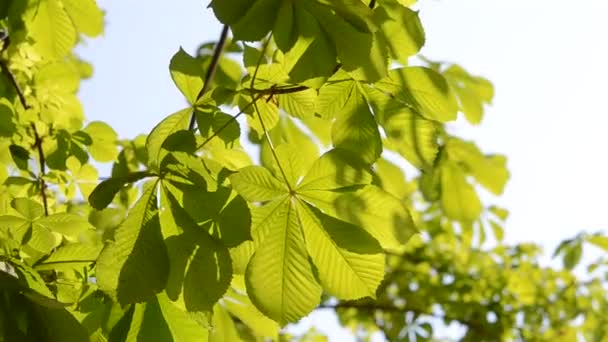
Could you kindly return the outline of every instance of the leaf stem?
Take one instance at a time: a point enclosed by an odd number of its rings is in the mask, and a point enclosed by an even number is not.
[[[33,147],[37,149],[38,153],[39,167],[39,176],[38,176],[40,184],[40,194],[42,198],[44,208],[45,216],[49,216],[48,207],[48,200],[47,196],[46,191],[47,186],[44,178],[46,174],[46,163],[45,156],[43,151],[42,144],[43,139],[38,133],[35,124],[31,122],[31,126],[33,130],[35,141]]]
[[[225,46],[226,41],[228,33],[228,26],[224,25],[217,44],[216,45],[212,57],[211,61],[206,73],[204,83],[202,88],[198,94],[196,99],[197,101],[208,91],[211,86],[212,81],[218,67],[220,58]],[[193,110],[189,125],[189,130],[193,130],[195,126],[196,120],[196,116]]]
[[[294,192],[292,188],[289,181],[276,153],[275,148],[273,144],[267,129],[265,125],[261,115],[257,107],[257,104],[254,103],[253,105],[258,118],[261,124],[265,136],[270,148],[271,152],[284,179],[287,187],[290,192]]]
[[[276,151],[269,134],[255,101],[252,101],[255,112],[259,120],[266,139],[269,145],[271,152],[284,179],[286,185],[291,194],[293,191],[289,181],[276,153]],[[271,34],[266,41],[265,41],[258,59],[255,70],[250,83],[250,90],[255,91],[254,85],[257,75],[260,66],[266,50],[268,46],[272,36]],[[273,95],[272,89],[276,88],[271,86],[270,90],[270,94]]]

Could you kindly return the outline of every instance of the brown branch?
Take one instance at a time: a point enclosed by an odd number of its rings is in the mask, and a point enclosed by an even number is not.
[[[281,88],[274,86],[269,88],[263,89],[248,88],[247,91],[254,94],[271,95],[275,95],[295,93],[298,92],[307,90],[311,88],[309,88],[305,86],[298,86]]]
[[[198,101],[209,89],[219,64],[219,61],[225,45],[228,33],[228,26],[224,25],[218,42],[215,47],[210,64],[207,70],[205,77],[204,83],[202,88],[198,94],[196,100]],[[194,129],[196,121],[196,116],[193,110],[189,126],[189,130]]]
[[[3,71],[1,72],[6,74],[9,81],[15,90],[22,105],[25,109],[29,109],[30,107],[26,100],[25,96],[20,87],[16,79],[8,67],[8,66],[4,60],[0,60],[0,69]]]
[[[43,140],[38,133],[34,123],[32,123],[31,126],[33,130],[35,141],[33,147],[37,149],[38,153],[39,167],[39,176],[38,176],[40,184],[40,194],[42,198],[44,208],[45,216],[49,216],[48,207],[48,199],[45,191],[47,187],[46,183],[44,179],[46,172],[46,163],[45,156],[43,151],[42,144]]]

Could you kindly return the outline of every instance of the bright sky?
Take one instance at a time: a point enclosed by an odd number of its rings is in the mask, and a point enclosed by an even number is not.
[[[559,240],[573,236],[582,229],[593,232],[607,228],[608,157],[605,150],[608,109],[603,102],[608,92],[608,48],[606,44],[608,2],[600,0],[579,0],[575,2],[562,0],[420,0],[418,7],[427,35],[427,43],[422,52],[428,58],[459,63],[470,71],[488,78],[495,84],[496,96],[481,126],[472,128],[462,121],[452,125],[451,133],[475,140],[484,151],[507,154],[512,176],[505,193],[497,202],[511,211],[505,236],[508,242],[534,241],[552,250]],[[99,5],[107,11],[105,36],[79,49],[81,56],[94,64],[95,72],[93,79],[84,83],[80,92],[88,120],[105,120],[124,138],[147,132],[164,117],[184,107],[185,102],[171,81],[168,70],[169,59],[181,46],[191,54],[201,42],[217,39],[221,28],[202,0],[159,1],[116,0],[98,0]],[[315,315],[306,322],[319,323],[330,335],[330,340],[348,341],[343,332],[328,323],[336,320],[327,313]]]

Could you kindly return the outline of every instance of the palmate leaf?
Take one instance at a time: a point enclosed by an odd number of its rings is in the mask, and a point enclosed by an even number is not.
[[[434,123],[418,114],[415,110],[406,106],[399,101],[378,90],[371,88],[366,88],[366,94],[367,98],[373,110],[377,120],[383,128],[386,134],[385,147],[395,151],[400,154],[416,167],[428,169],[433,164],[438,152],[437,130]]]
[[[260,40],[272,30],[279,49],[285,53],[293,53],[288,58],[293,63],[288,63],[287,73],[292,71],[296,79],[303,80],[321,76],[329,76],[339,60],[347,71],[356,70],[368,79],[376,79],[383,76],[388,62],[383,56],[370,53],[374,44],[374,32],[377,28],[372,17],[373,11],[360,1],[348,0],[329,1],[319,0],[294,1],[290,0],[262,0],[258,1],[244,0],[232,3],[216,0],[210,3],[218,19],[222,22],[231,26],[236,39],[251,41]]]
[[[166,248],[162,238],[155,193],[156,189],[156,183],[148,188],[130,211],[128,216],[114,232],[114,239],[106,245],[101,253],[97,262],[97,279],[99,287],[123,304],[133,303],[146,301],[164,289],[169,271],[168,258]]]
[[[281,206],[274,211],[272,221],[273,225],[265,228],[269,231],[265,236],[249,262],[246,273],[247,290],[252,301],[263,313],[283,326],[290,322],[295,322],[313,310],[319,304],[322,289],[315,279],[312,266],[309,262],[303,232],[294,207],[290,201],[283,200]]]
[[[417,13],[409,8],[405,7],[402,1],[394,0],[383,0],[378,2],[381,5],[375,8],[373,17],[375,22],[380,28],[377,33],[380,43],[386,47],[390,56],[402,64],[406,64],[409,57],[414,55],[421,49],[425,42],[425,33]]]
[[[283,149],[277,149],[278,161],[283,171],[275,170],[274,175],[260,167],[248,167],[230,177],[234,189],[253,201],[271,201],[253,210],[252,231],[253,242],[237,247],[232,254],[238,269],[251,254],[245,273],[247,291],[254,304],[266,315],[282,325],[295,321],[307,314],[318,304],[322,288],[342,299],[355,299],[375,295],[375,291],[384,275],[384,263],[383,248],[397,247],[401,241],[406,241],[414,231],[409,213],[400,201],[378,188],[368,185],[372,178],[364,163],[346,151],[338,149],[328,152],[315,161],[306,175],[300,177],[301,170],[296,170],[293,165],[300,165],[297,153],[286,153],[294,148],[282,144]],[[292,190],[288,190],[279,180],[284,175]],[[261,188],[272,192],[256,191]],[[265,176],[252,178],[252,174]]]
[[[457,118],[458,104],[455,96],[444,77],[440,74],[430,69],[422,67],[406,67],[397,69],[390,71],[387,77],[381,80],[374,85],[376,89],[391,95],[405,104],[413,108],[424,117],[428,119],[443,122],[451,121]]]
[[[327,85],[320,88],[317,100],[316,112],[322,117],[327,119],[336,118],[332,126],[331,134],[333,146],[350,150],[354,153],[360,155],[365,162],[371,164],[380,157],[382,150],[382,143],[376,120],[370,109],[361,85],[345,72],[338,72],[329,79]]]

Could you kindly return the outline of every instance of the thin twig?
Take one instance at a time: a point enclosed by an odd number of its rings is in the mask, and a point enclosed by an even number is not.
[[[228,26],[224,24],[220,37],[213,53],[211,61],[206,73],[204,83],[202,88],[198,94],[196,99],[197,101],[210,89],[212,81],[218,67],[220,58],[224,48],[228,33]],[[193,110],[189,126],[189,130],[193,130],[195,126],[196,120],[196,116]]]
[[[284,179],[287,187],[291,194],[293,191],[289,181],[276,153],[275,148],[273,144],[267,129],[258,108],[256,103],[253,101],[253,106],[261,125],[266,139],[269,145],[271,152]],[[254,86],[258,71],[267,48],[271,38],[271,35],[266,41],[263,46],[259,57],[256,66],[255,70],[250,83],[250,89],[255,90]]]
[[[42,146],[42,142],[43,140],[38,133],[34,123],[30,123],[33,130],[35,140],[34,144],[34,148],[36,148],[38,152],[39,166],[39,176],[38,176],[40,184],[41,189],[40,190],[40,194],[42,198],[44,208],[45,216],[49,216],[48,207],[48,201],[46,191],[47,186],[44,178],[46,174],[46,162],[45,157]]]
[[[264,89],[260,89],[250,88],[246,90],[254,94],[273,95],[287,94],[294,93],[311,89],[306,86],[295,86],[293,87],[282,88],[276,87],[272,87]]]
[[[6,74],[9,81],[15,90],[23,107],[28,110],[30,107],[26,100],[26,99],[16,79],[8,67],[5,61],[4,60],[0,60],[0,67],[2,71],[2,72]]]
[[[266,128],[264,122],[260,113],[257,107],[257,104],[254,103],[253,105],[256,113],[261,124],[265,136],[270,148],[272,154],[283,177],[285,181],[285,183],[287,187],[291,194],[294,190],[292,189],[289,181],[276,153],[275,148],[273,144],[267,129]]]

